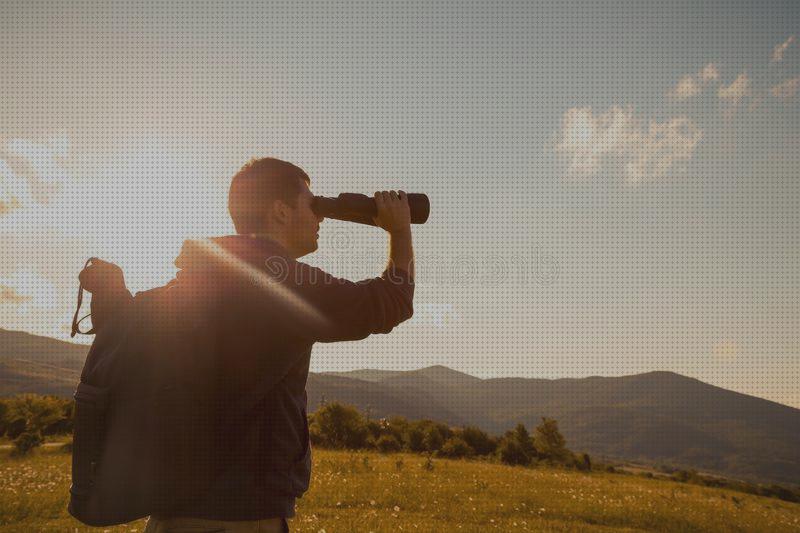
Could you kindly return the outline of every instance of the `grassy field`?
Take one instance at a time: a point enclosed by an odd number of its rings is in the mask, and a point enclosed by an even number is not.
[[[735,492],[636,476],[596,472],[587,473],[546,468],[527,469],[473,461],[434,460],[426,469],[426,458],[415,455],[315,450],[312,489],[298,504],[298,516],[289,522],[293,532],[412,532],[487,531],[726,531],[779,532],[800,531],[800,504]],[[85,531],[142,532],[145,520],[111,528],[85,528],[66,513],[70,455],[50,447],[23,459],[10,458],[8,449],[0,451],[0,533],[27,531],[68,532]]]

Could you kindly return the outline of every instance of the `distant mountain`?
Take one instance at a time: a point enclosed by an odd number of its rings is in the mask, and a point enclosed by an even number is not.
[[[800,477],[800,410],[770,401],[720,388],[673,372],[659,371],[620,377],[565,378],[556,380],[517,378],[480,379],[443,367],[433,367],[408,372],[356,371],[339,375],[365,376],[371,385],[384,385],[387,391],[410,400],[418,398],[430,409],[453,413],[454,417],[439,419],[457,426],[462,419],[498,435],[520,422],[533,429],[544,416],[555,418],[571,449],[608,457],[697,468],[743,479],[797,483]],[[349,397],[349,402],[363,409],[367,402]],[[405,414],[399,406],[380,414]],[[318,381],[316,393],[327,383]],[[326,398],[335,396],[325,390]]]
[[[333,375],[365,381],[378,382],[394,382],[398,383],[419,380],[442,384],[448,386],[479,382],[482,379],[439,365],[410,371],[401,371],[366,369],[341,372],[326,372],[321,375]]]
[[[309,412],[328,400],[353,404],[372,418],[400,415],[413,419],[429,418],[460,426],[471,424],[498,435],[520,422],[533,429],[544,415],[556,419],[570,449],[607,457],[688,467],[748,480],[797,483],[800,477],[800,410],[784,405],[713,386],[676,373],[659,371],[627,376],[548,379],[509,378],[481,379],[439,365],[412,371],[357,370],[349,372],[311,374],[308,381]],[[33,392],[72,395],[88,347],[0,329],[0,397],[20,392]]]
[[[23,392],[33,392],[66,396],[72,395],[79,380],[81,370],[88,349],[86,346],[61,341],[47,337],[32,335],[27,333],[0,329],[0,397]]]

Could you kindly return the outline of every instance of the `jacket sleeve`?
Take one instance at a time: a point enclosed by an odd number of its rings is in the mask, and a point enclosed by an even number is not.
[[[393,328],[413,316],[414,280],[407,271],[391,266],[384,270],[381,276],[355,282],[335,277],[318,268],[299,262],[294,262],[295,278],[290,284],[293,291],[317,314],[304,320],[303,328],[311,341],[330,342],[359,340],[376,333],[389,333]]]

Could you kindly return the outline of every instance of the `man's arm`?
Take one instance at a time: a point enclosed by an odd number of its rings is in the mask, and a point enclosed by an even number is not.
[[[411,232],[410,211],[406,194],[402,191],[375,192],[375,199],[378,213],[374,220],[378,226],[387,231],[390,239],[388,263],[381,277],[360,281],[355,283],[327,276],[325,287],[310,297],[317,300],[316,306],[327,320],[327,324],[317,334],[315,340],[322,342],[331,342],[362,339],[373,333],[388,333],[397,325],[413,316],[414,270],[414,261]]]
[[[408,206],[406,193],[402,191],[398,193],[391,192],[387,193],[375,192],[375,199],[378,210],[378,215],[375,219],[376,223],[390,234],[390,255],[388,268],[393,266],[409,273],[412,279],[415,277],[414,266],[414,260],[410,221],[410,210]]]

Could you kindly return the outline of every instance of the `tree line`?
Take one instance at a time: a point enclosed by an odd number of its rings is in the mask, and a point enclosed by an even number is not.
[[[332,401],[321,406],[317,411],[309,416],[309,431],[312,445],[336,449],[373,449],[383,453],[403,451],[429,454],[444,458],[494,457],[508,465],[532,465],[542,462],[549,464],[559,464],[586,470],[591,470],[591,459],[587,453],[575,454],[567,448],[565,439],[558,429],[557,421],[544,416],[531,434],[522,423],[498,437],[491,436],[477,427],[469,426],[454,428],[442,423],[431,420],[420,420],[412,421],[400,416],[370,420],[354,407]]]
[[[430,454],[437,457],[455,458],[496,456],[501,462],[512,465],[531,465],[542,461],[552,464],[563,464],[591,470],[590,457],[586,454],[576,455],[569,451],[554,419],[544,417],[531,435],[522,423],[500,437],[491,436],[477,427],[452,428],[446,424],[430,420],[411,421],[399,416],[370,421],[354,407],[332,401],[320,407],[316,412],[309,415],[309,434],[312,445],[336,449],[373,449],[384,453],[403,451]],[[46,436],[71,433],[73,428],[74,404],[73,399],[32,394],[23,394],[10,398],[0,399],[0,437],[5,436],[13,443],[15,454],[24,455],[42,444]]]
[[[375,450],[382,453],[405,451],[427,455],[429,464],[432,457],[453,458],[481,458],[498,461],[510,465],[534,466],[538,464],[559,465],[582,470],[598,470],[622,474],[629,474],[608,464],[593,464],[588,454],[570,452],[554,418],[543,417],[531,434],[522,423],[500,436],[492,436],[474,426],[456,427],[430,420],[411,421],[399,416],[371,420],[354,407],[336,402],[323,404],[316,412],[309,415],[309,434],[312,444],[324,448],[358,450]],[[6,437],[13,445],[13,455],[20,456],[28,454],[42,444],[47,436],[68,435],[73,432],[74,401],[70,398],[32,394],[22,394],[9,398],[0,398],[0,437]],[[661,465],[658,469],[672,481],[723,488],[800,503],[800,486],[790,488],[776,484],[764,485],[703,475],[691,469],[687,470]],[[638,475],[653,478],[655,474],[646,472]],[[63,449],[71,452],[71,443],[67,442]]]

